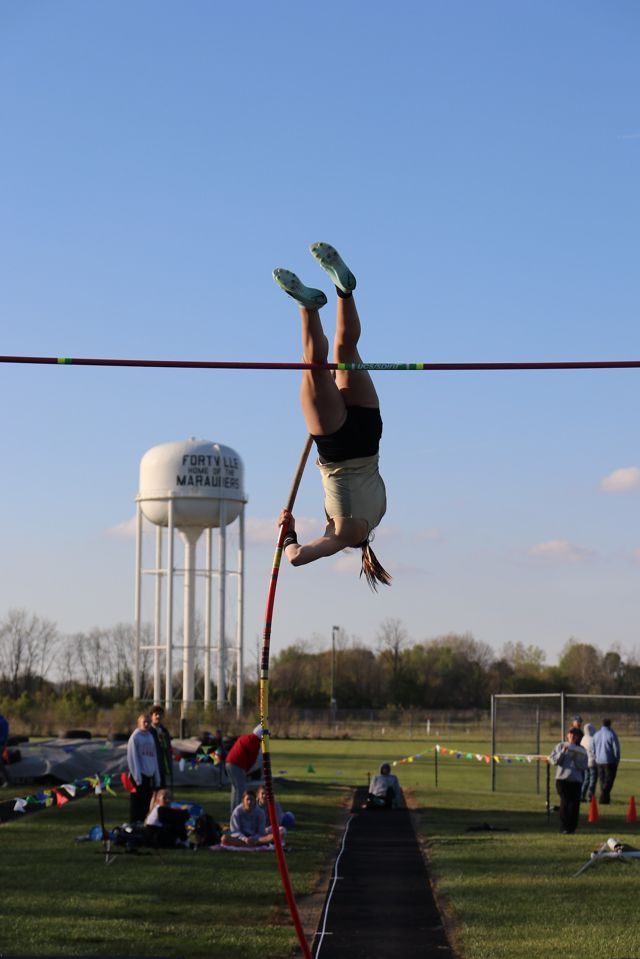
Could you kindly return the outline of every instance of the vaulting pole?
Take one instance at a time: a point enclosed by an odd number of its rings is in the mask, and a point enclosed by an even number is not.
[[[305,959],[311,959],[311,952],[305,936],[291,885],[281,840],[273,790],[270,749],[269,716],[268,694],[269,688],[269,660],[271,629],[278,575],[283,549],[283,543],[288,527],[284,525],[280,528],[274,556],[266,606],[261,663],[260,682],[260,721],[264,731],[262,741],[263,772],[265,791],[279,870],[289,909],[300,945]],[[300,483],[312,444],[312,438],[309,436],[301,455],[287,503],[287,510],[292,511]]]

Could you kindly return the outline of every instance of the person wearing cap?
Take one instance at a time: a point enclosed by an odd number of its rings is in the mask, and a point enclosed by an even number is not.
[[[583,720],[579,714],[573,717],[571,724],[571,728],[576,728],[579,732],[579,742],[581,742],[583,735],[584,737]]]
[[[226,758],[226,771],[231,784],[230,808],[232,813],[241,804],[247,781],[247,774],[256,762],[260,749],[263,732],[262,726],[258,724],[251,733],[239,736],[229,751]]]
[[[621,754],[619,739],[611,727],[611,720],[606,718],[602,720],[602,726],[594,735],[593,742],[600,786],[599,804],[610,804],[610,794],[616,777]]]
[[[579,744],[580,731],[577,727],[573,726],[567,730],[565,741],[558,743],[549,757],[549,762],[556,767],[556,790],[560,798],[560,806],[559,811],[562,834],[575,834],[578,822],[582,786],[584,777],[588,764],[588,758],[586,750]]]

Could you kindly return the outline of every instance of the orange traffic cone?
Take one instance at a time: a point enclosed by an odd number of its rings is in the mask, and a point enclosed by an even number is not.
[[[591,798],[588,816],[588,823],[597,823],[599,820],[599,815],[597,803],[595,793]]]
[[[629,823],[634,823],[637,821],[637,817],[635,801],[635,797],[632,795],[629,800],[628,808],[627,812],[626,821]]]

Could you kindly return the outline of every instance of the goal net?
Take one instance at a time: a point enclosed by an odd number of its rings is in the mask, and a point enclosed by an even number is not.
[[[590,722],[599,730],[603,718],[609,718],[613,728],[620,737],[622,758],[614,790],[620,797],[640,794],[640,696],[549,693],[535,694],[497,694],[492,696],[491,709],[492,744],[492,789],[544,793],[546,786],[546,764],[538,758],[547,756],[558,742],[564,739],[566,731],[575,716],[580,716],[585,724]]]

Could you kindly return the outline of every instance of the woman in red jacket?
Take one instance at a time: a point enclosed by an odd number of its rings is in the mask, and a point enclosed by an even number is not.
[[[262,725],[257,725],[251,734],[241,735],[235,742],[227,755],[225,762],[226,771],[231,784],[230,808],[232,813],[241,802],[246,788],[247,774],[256,762],[260,750],[263,733]]]

